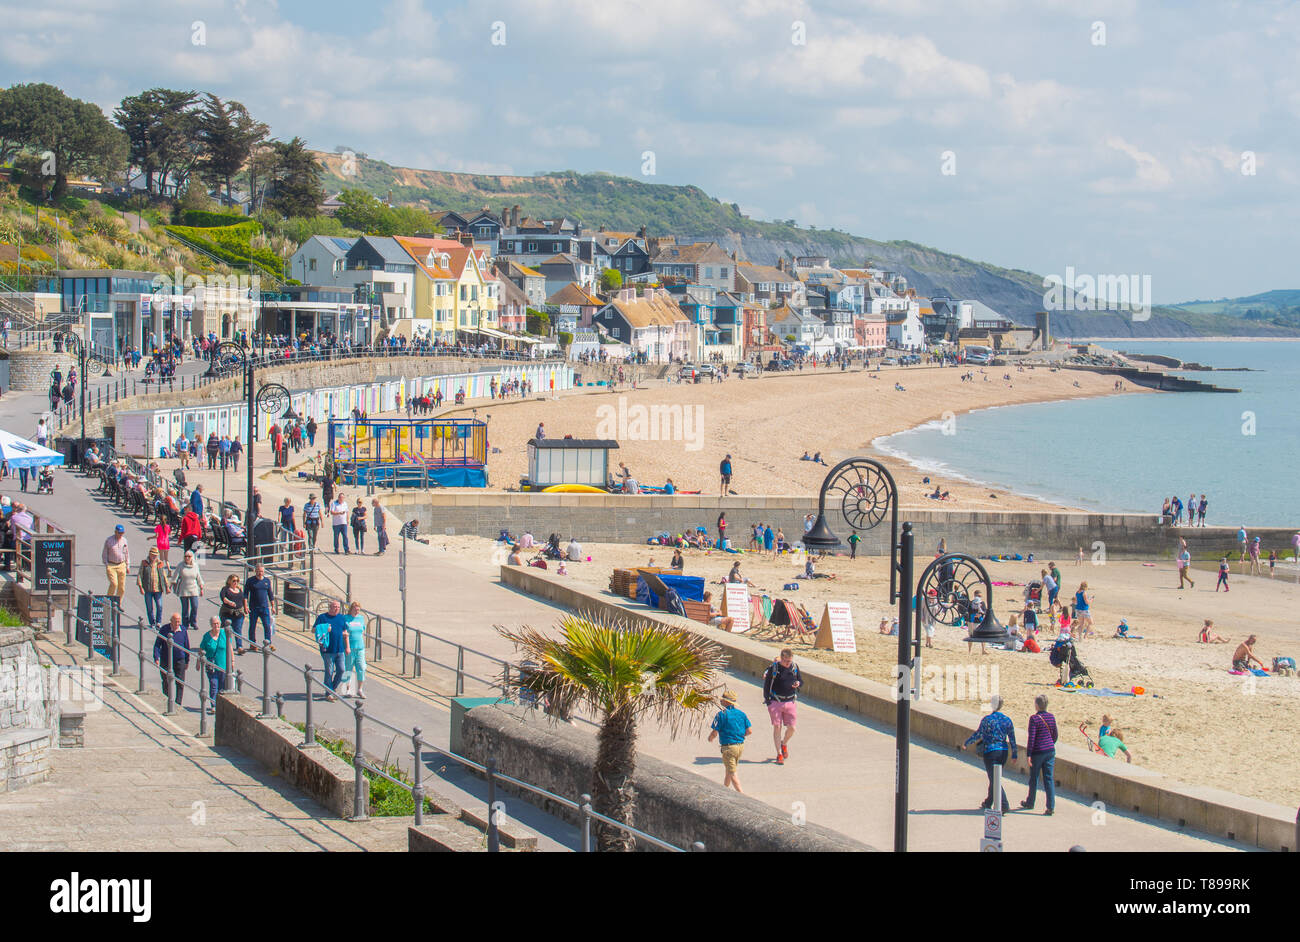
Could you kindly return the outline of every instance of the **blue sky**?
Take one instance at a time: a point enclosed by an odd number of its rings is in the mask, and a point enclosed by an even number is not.
[[[491,173],[576,169],[641,176],[643,151],[655,152],[655,183],[691,183],[759,218],[786,218],[881,239],[907,239],[996,264],[1041,273],[1150,274],[1157,303],[1295,287],[1300,81],[1293,64],[1300,37],[1300,3],[1126,2],[1122,0],[826,0],[514,0],[325,2],[301,0],[49,0],[40,6],[0,0],[0,84],[46,80],[109,110],[124,96],[155,85],[191,88],[241,100],[282,139],[299,135],[321,150],[346,145],[398,165]]]

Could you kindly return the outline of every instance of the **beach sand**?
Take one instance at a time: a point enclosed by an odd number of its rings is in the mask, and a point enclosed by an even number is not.
[[[961,382],[962,368],[888,367],[879,372],[812,370],[700,385],[653,381],[645,388],[599,393],[578,392],[552,400],[511,400],[475,404],[480,418],[490,413],[489,444],[501,452],[489,455],[492,490],[515,488],[526,473],[526,443],[542,422],[549,438],[593,438],[599,430],[618,440],[620,448],[611,455],[611,472],[622,460],[640,483],[659,486],[670,476],[678,490],[718,495],[720,460],[730,452],[733,464],[732,490],[739,495],[816,495],[828,467],[798,460],[803,453],[820,453],[829,466],[847,457],[866,455],[882,460],[898,481],[903,505],[935,509],[1004,511],[1062,509],[1056,505],[985,486],[929,474],[931,486],[921,484],[922,474],[905,461],[873,452],[872,440],[932,421],[952,421],[955,434],[961,434],[961,413],[980,408],[1114,393],[1114,377],[1075,370],[1051,371],[1042,367],[1018,373],[1014,367],[975,368],[975,382]],[[631,420],[637,406],[697,408],[702,428],[693,441],[637,440],[620,428],[599,429],[602,406],[616,416],[623,396]],[[936,483],[952,497],[943,503],[927,498]],[[472,415],[467,407],[447,415]],[[1147,391],[1126,387],[1126,393],[1143,394]]]
[[[967,651],[964,629],[937,626],[934,649],[923,649],[923,678],[931,667],[997,668],[997,689],[1006,699],[1005,711],[1023,731],[1037,694],[1046,693],[1064,744],[1087,747],[1078,725],[1086,719],[1093,739],[1103,713],[1109,713],[1123,731],[1136,763],[1182,780],[1295,807],[1300,801],[1300,754],[1294,749],[1296,712],[1300,705],[1300,679],[1293,677],[1244,678],[1227,673],[1235,644],[1251,632],[1260,636],[1255,653],[1268,665],[1274,655],[1300,656],[1300,630],[1291,614],[1300,602],[1300,588],[1290,573],[1275,580],[1239,576],[1234,563],[1232,593],[1214,593],[1211,575],[1199,572],[1195,589],[1177,590],[1177,574],[1171,563],[1115,562],[1077,566],[1065,553],[1056,560],[1063,575],[1063,598],[1087,579],[1098,637],[1078,641],[1078,653],[1097,686],[1126,691],[1141,685],[1147,696],[1101,698],[1055,689],[1058,670],[1050,665],[1046,651],[1056,634],[1042,617],[1043,654]],[[853,654],[811,650],[808,644],[771,641],[774,653],[788,643],[800,658],[824,661],[882,683],[892,684],[898,639],[877,632],[882,617],[894,618],[898,607],[888,604],[888,561],[881,558],[826,558],[817,571],[837,574],[837,580],[802,581],[798,592],[783,592],[780,587],[802,573],[802,560],[686,550],[685,573],[717,583],[740,558],[744,575],[760,589],[804,605],[816,621],[827,601],[850,603],[859,651]],[[568,563],[569,578],[605,592],[612,569],[655,562],[667,566],[672,549],[650,546],[583,544],[593,563]],[[1040,564],[987,562],[992,580],[1023,583],[1039,574]],[[1003,622],[1022,607],[1022,587],[994,587],[995,612]],[[456,552],[490,553],[489,542],[468,537],[433,537]],[[1232,644],[1201,645],[1195,642],[1203,619],[1209,617]],[[1110,638],[1122,617],[1143,641]],[[951,705],[978,714],[981,704],[969,698]],[[771,638],[770,629],[750,633],[751,638]],[[917,558],[918,574],[930,558]]]

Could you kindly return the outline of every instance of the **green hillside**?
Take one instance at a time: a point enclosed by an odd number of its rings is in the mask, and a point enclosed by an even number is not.
[[[486,207],[498,213],[517,204],[524,215],[540,218],[568,217],[591,229],[634,231],[644,225],[650,234],[671,234],[694,240],[712,240],[752,262],[773,265],[779,258],[803,255],[824,255],[836,266],[876,266],[901,273],[922,296],[975,298],[1018,323],[1032,324],[1035,312],[1043,308],[1043,278],[1031,272],[998,267],[907,241],[880,241],[839,231],[797,226],[794,220],[760,221],[745,216],[736,204],[714,199],[697,186],[674,186],[602,173],[552,172],[529,176],[500,176],[400,168],[357,154],[314,152],[323,169],[322,182],[329,193],[358,187],[379,197],[429,210],[477,211]],[[1187,337],[1210,335],[1295,335],[1299,326],[1229,315],[1221,311],[1159,307],[1143,322],[1123,313],[1059,311],[1052,314],[1053,333],[1060,337],[1116,336]]]

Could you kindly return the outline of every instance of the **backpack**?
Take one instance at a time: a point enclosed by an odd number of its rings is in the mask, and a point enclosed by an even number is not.
[[[1069,642],[1061,641],[1057,641],[1053,645],[1049,653],[1049,661],[1052,666],[1058,667],[1062,665],[1068,657],[1068,652]]]
[[[678,592],[669,586],[666,599],[667,605],[669,611],[682,617],[688,617],[682,600]]]

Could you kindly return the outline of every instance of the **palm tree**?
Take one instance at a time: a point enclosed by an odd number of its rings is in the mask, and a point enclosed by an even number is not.
[[[699,729],[707,708],[715,702],[715,672],[724,665],[723,652],[717,645],[687,631],[647,621],[625,622],[588,614],[564,615],[559,624],[559,638],[525,626],[516,632],[497,626],[498,633],[515,644],[525,661],[534,662],[526,672],[507,672],[506,685],[530,698],[546,698],[552,715],[568,718],[577,707],[590,707],[600,718],[596,759],[592,770],[591,793],[595,811],[630,825],[634,824],[635,794],[633,783],[638,719],[647,714],[674,736],[684,727]],[[632,851],[633,838],[607,825],[597,831],[597,846],[600,851]]]

